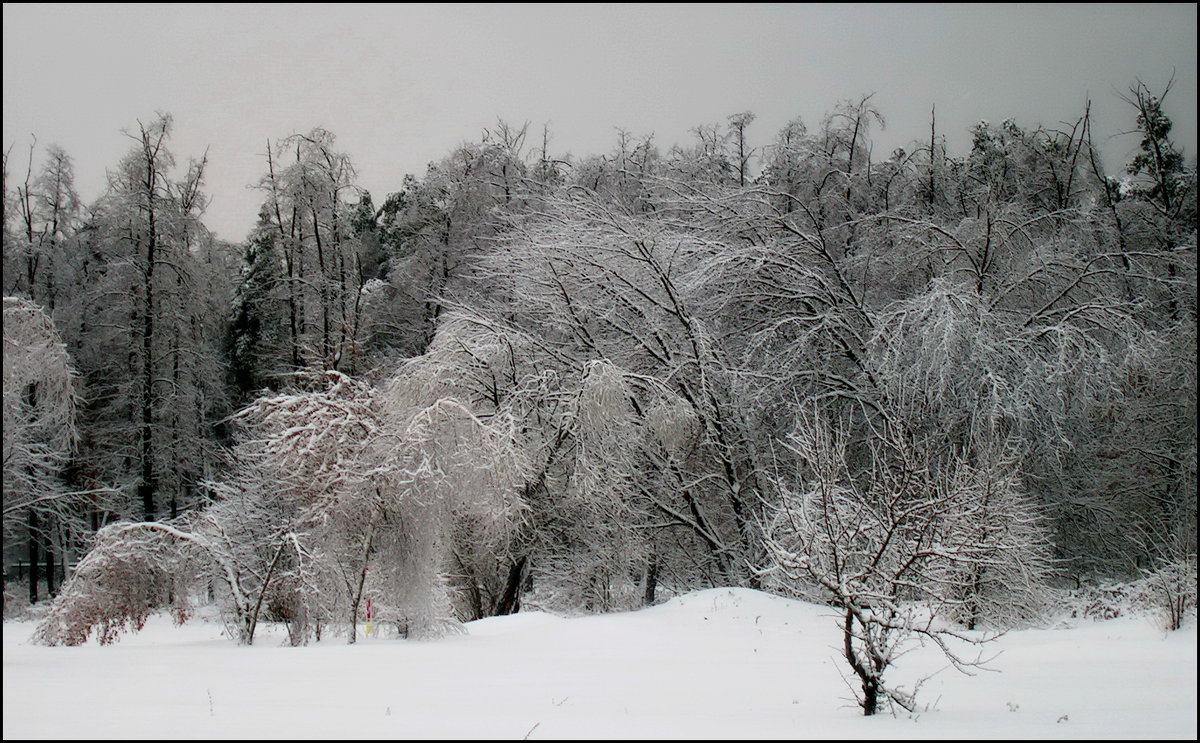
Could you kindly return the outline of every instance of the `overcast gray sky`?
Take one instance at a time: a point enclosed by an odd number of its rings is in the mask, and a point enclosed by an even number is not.
[[[1103,138],[1133,127],[1133,113],[1118,97],[1139,77],[1158,91],[1175,72],[1175,84],[1165,106],[1190,162],[1196,153],[1197,5],[685,5],[489,6],[264,5],[69,5],[5,3],[3,7],[3,145],[14,145],[10,169],[21,171],[32,132],[42,145],[57,142],[75,159],[80,194],[89,202],[102,192],[105,174],[132,144],[120,132],[165,110],[175,116],[173,151],[180,163],[210,147],[208,225],[226,239],[241,239],[253,223],[262,195],[245,189],[265,171],[264,142],[318,126],[332,130],[378,204],[410,172],[422,176],[426,165],[501,118],[536,129],[550,122],[552,153],[592,154],[612,149],[616,127],[654,136],[663,149],[689,139],[688,129],[748,109],[759,115],[749,132],[753,145],[767,144],[788,120],[799,115],[811,128],[840,100],[872,92],[889,126],[874,136],[878,153],[927,136],[931,104],[954,152],[968,145],[967,129],[980,119],[1051,125],[1078,118],[1089,95],[1093,100],[1094,132]],[[1137,145],[1135,136],[1108,140],[1105,150],[1109,172],[1116,172]]]

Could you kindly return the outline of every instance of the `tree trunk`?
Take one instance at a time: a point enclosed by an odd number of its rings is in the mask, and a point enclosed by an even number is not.
[[[348,644],[354,644],[356,641],[356,636],[357,618],[369,563],[369,554],[373,537],[374,520],[368,526],[366,538],[364,542],[362,561],[362,568],[360,574],[357,588],[353,602],[350,629],[350,635]]]
[[[646,571],[643,601],[645,606],[652,606],[656,598],[656,590],[659,567],[657,553],[652,553],[649,560]]]
[[[520,597],[521,587],[528,562],[528,555],[524,555],[510,567],[504,590],[495,608],[494,615],[499,616],[514,614],[520,610]]]
[[[847,606],[845,611],[843,625],[843,654],[860,680],[863,693],[863,697],[860,701],[865,716],[870,716],[876,714],[878,707],[878,699],[880,688],[880,680],[877,674],[871,671],[855,651],[853,645],[855,616],[853,609]],[[864,626],[864,635],[868,629]]]
[[[322,370],[326,371],[330,369],[332,359],[330,321],[330,304],[328,270],[326,264],[324,247],[321,237],[317,211],[315,205],[310,203],[310,211],[313,222],[313,230],[318,259],[319,277],[318,295],[321,306],[322,330]]]
[[[280,544],[272,560],[259,592],[259,594],[253,610],[249,618],[247,630],[245,636],[245,645],[252,645],[260,610],[267,590],[274,571],[287,542],[285,539]]]
[[[38,592],[37,585],[39,577],[39,567],[38,563],[39,555],[37,541],[37,515],[31,508],[28,518],[28,552],[29,574],[29,597],[31,606],[38,601]]]
[[[930,165],[928,183],[928,212],[932,216],[934,212],[935,195],[936,191],[935,170],[934,160],[935,156],[936,132],[936,107],[932,106],[931,111],[930,161]]]
[[[50,536],[52,524],[48,518],[46,528],[46,538],[45,545],[43,550],[45,559],[44,563],[45,567],[46,595],[47,599],[53,598],[55,593],[54,576],[54,569],[55,561],[54,556],[53,541]]]
[[[459,551],[452,549],[451,551],[457,563],[464,580],[464,587],[470,606],[470,615],[472,621],[485,618],[482,595],[474,571],[468,568]]]

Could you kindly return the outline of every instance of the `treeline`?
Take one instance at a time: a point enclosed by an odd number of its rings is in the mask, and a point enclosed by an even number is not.
[[[139,125],[102,198],[86,207],[74,192],[70,157],[53,146],[16,176],[5,154],[4,289],[23,326],[5,303],[5,545],[23,545],[52,594],[63,567],[94,547],[44,626],[44,640],[72,642],[200,593],[220,598],[244,642],[261,616],[287,622],[296,643],[356,620],[366,597],[414,634],[534,604],[595,612],[652,603],[659,594],[717,585],[767,587],[846,607],[847,646],[900,623],[899,602],[918,598],[966,626],[1007,626],[1037,616],[1046,586],[1190,567],[1193,594],[1196,540],[1196,175],[1173,144],[1160,100],[1139,83],[1126,99],[1142,143],[1128,167],[1108,175],[1093,144],[1089,112],[1064,129],[980,122],[968,153],[950,154],[939,131],[881,158],[869,136],[884,121],[869,97],[840,104],[813,129],[793,120],[764,148],[749,147],[750,112],[695,130],[693,143],[663,151],[651,139],[621,132],[612,151],[579,159],[551,154],[548,135],[502,123],[411,177],[378,205],[355,182],[353,163],[324,129],[267,143],[258,224],[240,246],[215,241],[202,224],[204,159],[180,167],[170,152],[170,117]],[[43,409],[74,410],[70,435],[49,429]],[[867,699],[882,670],[857,667]],[[18,324],[41,341],[9,341]],[[73,369],[75,399],[59,379]]]

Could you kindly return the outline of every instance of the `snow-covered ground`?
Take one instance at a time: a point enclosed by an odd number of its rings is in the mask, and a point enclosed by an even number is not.
[[[1182,631],[1164,634],[1148,618],[1080,622],[1073,628],[1012,632],[987,647],[993,670],[968,677],[946,668],[923,685],[920,700],[930,708],[918,715],[862,717],[852,701],[838,653],[836,619],[828,609],[743,589],[712,589],[637,612],[567,619],[534,612],[470,623],[467,635],[426,642],[368,638],[350,647],[340,637],[306,648],[283,647],[281,630],[263,634],[254,647],[239,647],[222,635],[222,624],[197,620],[178,628],[166,617],[153,617],[141,634],[124,635],[117,645],[54,649],[29,645],[32,622],[3,623],[3,738],[339,738],[362,739],[439,738],[555,739],[560,738],[1197,738],[1197,634],[1194,620]],[[921,648],[901,659],[896,678],[910,681],[947,665],[932,648]]]

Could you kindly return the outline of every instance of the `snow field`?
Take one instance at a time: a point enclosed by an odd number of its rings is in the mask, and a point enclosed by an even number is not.
[[[715,589],[688,594],[651,609],[570,619],[534,612],[470,622],[467,634],[428,642],[367,638],[350,647],[338,636],[306,648],[283,647],[283,628],[268,627],[254,647],[240,647],[222,635],[223,625],[198,619],[176,628],[166,616],[152,617],[144,630],[108,647],[48,648],[28,644],[32,622],[4,622],[3,738],[258,738],[414,739],[697,738],[1196,738],[1196,623],[1166,636],[1147,618],[1081,623],[1069,629],[1015,631],[984,647],[985,655],[1001,654],[973,678],[958,674],[929,646],[902,657],[894,678],[906,683],[944,668],[923,686],[919,700],[934,708],[917,715],[862,717],[841,675],[850,673],[837,653],[840,637],[832,610],[745,589]]]

